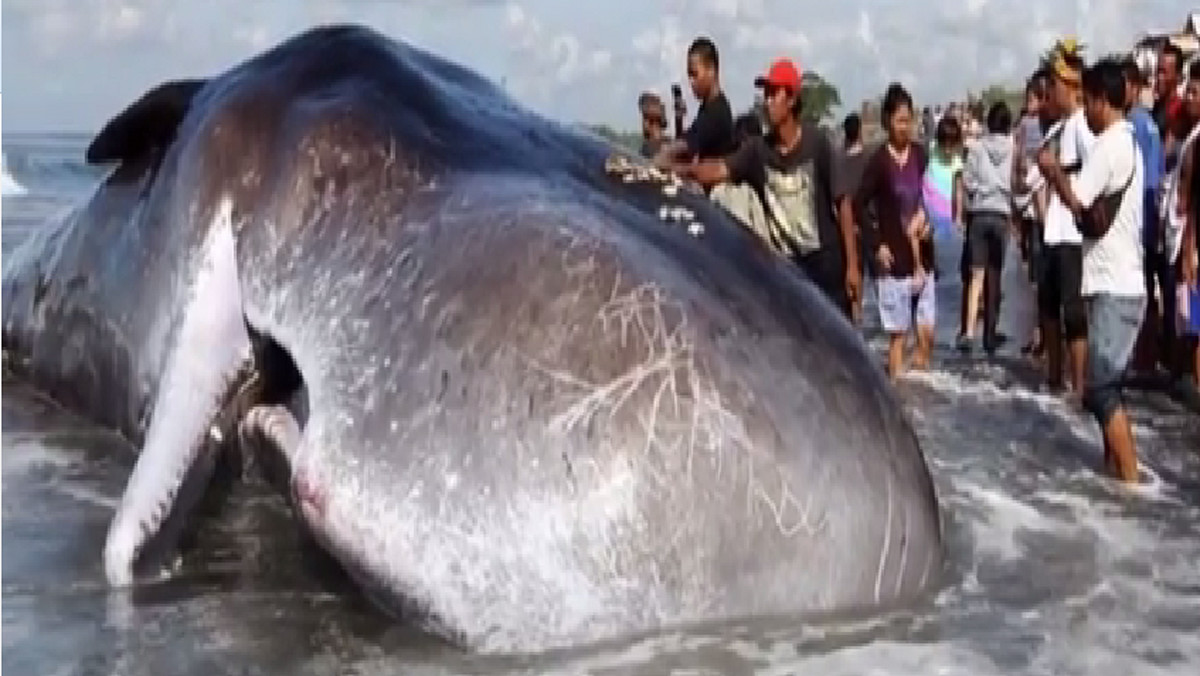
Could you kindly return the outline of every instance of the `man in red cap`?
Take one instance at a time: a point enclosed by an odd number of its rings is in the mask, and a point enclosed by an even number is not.
[[[816,124],[800,122],[802,77],[795,63],[785,58],[773,63],[766,75],[755,79],[755,85],[763,90],[764,102],[771,131],[767,136],[751,139],[726,158],[676,165],[676,171],[706,186],[728,181],[735,183],[748,182],[762,195],[769,223],[769,244],[778,252],[792,259],[847,317],[851,316],[851,299],[858,294],[860,279],[852,222],[839,227],[834,207],[842,189],[835,184],[833,147],[828,137]]]

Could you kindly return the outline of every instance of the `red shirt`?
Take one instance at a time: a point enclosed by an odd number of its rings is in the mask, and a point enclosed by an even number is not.
[[[1169,130],[1176,139],[1182,138],[1186,126],[1183,99],[1177,92],[1172,92],[1166,97],[1155,103],[1153,114],[1161,136],[1165,139]]]

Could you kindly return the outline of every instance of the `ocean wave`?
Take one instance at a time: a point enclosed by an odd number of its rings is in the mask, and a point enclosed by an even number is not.
[[[107,168],[88,165],[84,159],[84,151],[90,138],[79,135],[45,135],[5,137],[3,156],[3,179],[5,196],[49,191],[57,193],[60,189],[93,184],[104,176]]]
[[[73,153],[65,149],[40,149],[33,151],[14,149],[11,153],[11,157],[6,156],[5,176],[18,177],[25,180],[41,178],[100,178],[104,173],[104,168],[88,165],[84,160],[81,152]]]
[[[3,162],[2,177],[0,177],[0,186],[2,186],[2,196],[11,196],[24,194],[26,189],[9,174],[6,157]]]

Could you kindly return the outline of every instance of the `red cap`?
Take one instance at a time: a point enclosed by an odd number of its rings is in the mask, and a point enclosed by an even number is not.
[[[801,84],[801,74],[796,64],[789,59],[784,58],[775,61],[769,69],[767,75],[756,78],[754,83],[756,87],[780,87],[789,89],[793,91],[799,91]]]

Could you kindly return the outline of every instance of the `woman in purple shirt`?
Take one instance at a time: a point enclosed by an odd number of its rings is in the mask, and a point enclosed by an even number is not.
[[[882,112],[889,139],[869,159],[854,201],[854,211],[866,244],[879,267],[877,284],[881,322],[889,337],[888,372],[893,381],[904,369],[904,344],[915,314],[917,329],[917,349],[912,361],[913,368],[923,369],[928,367],[933,341],[936,312],[933,273],[933,246],[929,224],[922,203],[922,183],[928,162],[922,147],[913,142],[913,106],[911,97],[900,84],[892,83],[885,94]],[[862,218],[872,206],[875,211],[875,220]]]

